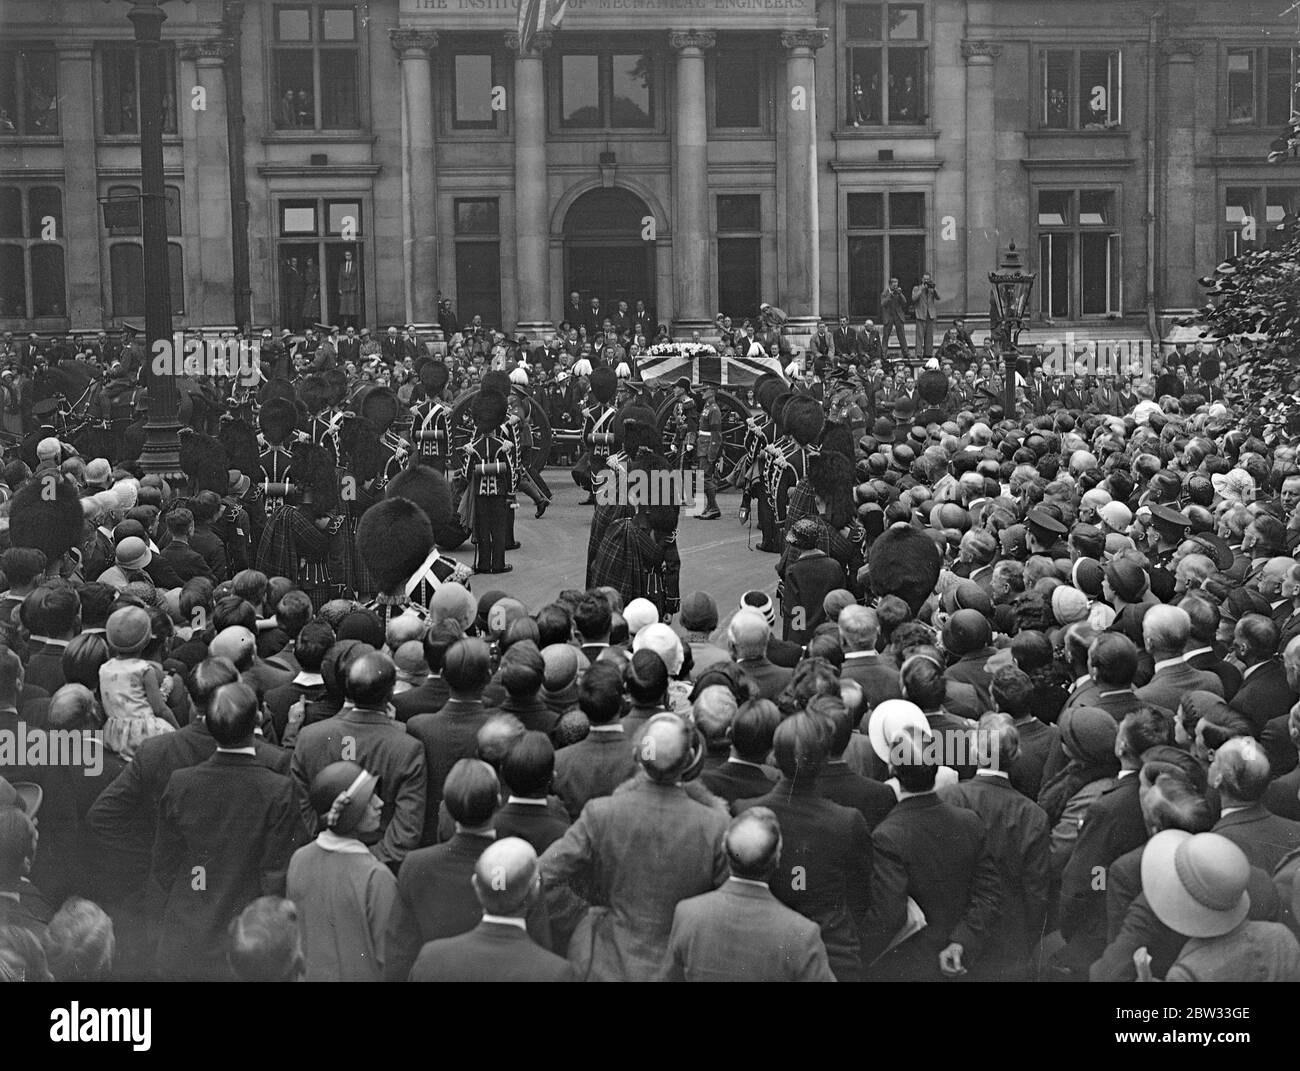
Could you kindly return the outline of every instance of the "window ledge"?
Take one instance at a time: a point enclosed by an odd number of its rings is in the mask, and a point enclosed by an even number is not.
[[[1123,127],[1106,129],[1059,129],[1035,128],[1025,131],[1024,135],[1027,140],[1043,140],[1057,138],[1082,139],[1105,139],[1124,140],[1131,136],[1131,130]]]
[[[1216,127],[1212,132],[1215,136],[1247,135],[1257,137],[1262,133],[1271,133],[1284,124],[1263,124],[1256,122]]]
[[[0,135],[0,147],[11,148],[57,146],[62,144],[62,135],[58,134],[33,135],[27,134],[5,133]]]
[[[667,140],[669,131],[653,128],[621,128],[619,129],[574,131],[552,129],[547,136],[552,141],[583,142],[601,142],[613,139],[621,141],[636,140]]]
[[[96,139],[98,144],[108,146],[125,146],[138,145],[140,141],[140,136],[131,134],[99,134]],[[178,134],[165,134],[162,139],[164,146],[183,146],[183,137]]]
[[[486,144],[506,142],[513,143],[513,138],[511,132],[493,131],[448,131],[439,133],[437,137],[438,142],[448,142],[456,144],[465,144],[482,143]]]
[[[336,144],[340,143],[375,144],[379,136],[361,131],[355,133],[339,132],[312,132],[300,133],[278,132],[263,136],[260,140],[263,145],[290,144],[310,144],[315,143]]]
[[[855,141],[865,141],[885,139],[922,139],[937,140],[942,136],[942,132],[927,126],[906,126],[900,125],[840,128],[832,132],[832,138],[836,140]]]

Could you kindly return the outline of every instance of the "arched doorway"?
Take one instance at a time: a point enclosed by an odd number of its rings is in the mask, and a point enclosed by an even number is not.
[[[656,243],[642,239],[645,218],[653,214],[642,199],[622,187],[594,189],[578,197],[566,213],[563,226],[564,242],[565,300],[570,293],[578,291],[584,308],[592,296],[599,298],[603,309],[614,312],[620,301],[626,301],[631,309],[639,298],[651,309],[656,308],[654,248]]]

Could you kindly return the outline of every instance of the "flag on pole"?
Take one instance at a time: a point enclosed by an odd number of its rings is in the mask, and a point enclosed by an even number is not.
[[[517,29],[521,51],[528,51],[536,34],[540,32],[554,32],[559,30],[568,6],[568,0],[520,0]]]

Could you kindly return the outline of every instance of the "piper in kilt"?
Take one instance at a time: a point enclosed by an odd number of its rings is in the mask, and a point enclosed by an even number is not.
[[[607,525],[600,539],[591,568],[590,584],[594,587],[610,587],[618,591],[625,603],[642,596],[653,602],[662,616],[674,613],[680,608],[679,578],[680,560],[676,551],[675,537],[680,507],[674,504],[650,504],[637,502],[631,504],[632,514],[616,517]],[[656,471],[667,472],[671,468],[664,458],[643,452],[629,465],[629,475],[640,472],[648,477]],[[653,486],[657,481],[647,480],[645,484]]]
[[[343,525],[343,516],[333,514],[338,504],[338,473],[326,450],[312,442],[299,441],[293,448],[294,480],[285,501],[269,515],[256,556],[256,568],[270,576],[295,577],[301,589],[310,597],[314,609],[318,610],[342,591],[330,571],[331,545]]]

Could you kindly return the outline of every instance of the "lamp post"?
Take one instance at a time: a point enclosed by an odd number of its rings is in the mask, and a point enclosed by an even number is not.
[[[179,474],[178,414],[179,400],[175,375],[179,360],[165,362],[156,374],[154,367],[154,344],[161,340],[171,345],[172,333],[163,160],[163,109],[161,47],[161,28],[166,16],[159,0],[133,3],[128,15],[134,29],[139,82],[138,107],[140,126],[141,180],[141,212],[146,345],[145,382],[149,392],[145,443],[141,456],[141,467],[147,472],[173,477]]]
[[[998,340],[1004,362],[1004,417],[1010,419],[1015,417],[1015,379],[1019,354],[1016,344],[1028,311],[1029,299],[1037,274],[1025,271],[1021,254],[1012,240],[998,269],[989,273],[994,306],[998,316],[998,322],[992,336]]]

